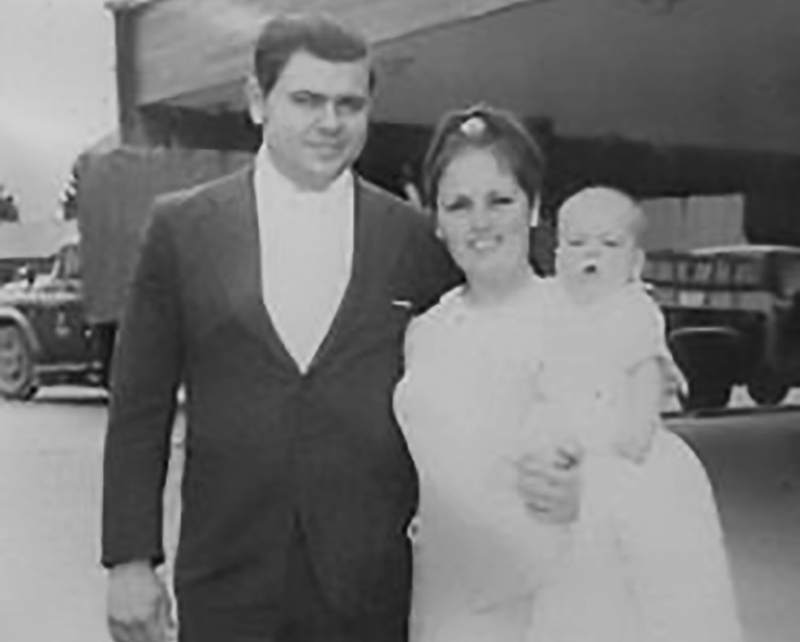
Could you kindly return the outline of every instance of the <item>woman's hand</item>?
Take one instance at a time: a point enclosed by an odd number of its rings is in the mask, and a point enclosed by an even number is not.
[[[557,446],[554,450],[525,454],[517,462],[517,487],[528,510],[540,521],[555,524],[566,524],[575,520],[579,514],[581,490],[581,461],[583,457],[583,449],[578,443],[572,442]]]

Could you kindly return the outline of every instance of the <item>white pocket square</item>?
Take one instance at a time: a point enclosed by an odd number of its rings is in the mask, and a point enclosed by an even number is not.
[[[408,310],[412,309],[413,305],[411,301],[403,299],[396,299],[392,300],[391,304],[393,307]]]

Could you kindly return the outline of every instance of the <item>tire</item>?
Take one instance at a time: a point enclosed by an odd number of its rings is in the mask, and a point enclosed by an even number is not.
[[[763,370],[759,370],[747,384],[747,390],[749,395],[754,402],[761,406],[772,406],[780,404],[788,394],[790,387],[788,384],[782,381],[773,373]]]
[[[726,407],[729,401],[732,387],[731,385],[719,383],[710,384],[690,381],[689,386],[688,393],[679,395],[679,399],[684,410],[690,411],[699,410],[721,409]]]
[[[0,395],[8,399],[26,400],[31,398],[36,393],[37,389],[35,378],[33,356],[29,343],[20,329],[14,325],[0,326]]]
[[[726,407],[741,364],[741,352],[742,338],[738,331],[725,326],[682,327],[670,334],[669,345],[678,365],[688,380],[688,391],[678,396],[683,408],[687,411],[721,409]]]

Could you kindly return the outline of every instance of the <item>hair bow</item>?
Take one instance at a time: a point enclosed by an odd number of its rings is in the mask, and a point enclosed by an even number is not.
[[[486,122],[481,116],[474,115],[463,122],[460,126],[461,132],[466,136],[472,138],[476,138],[482,135],[486,130]]]

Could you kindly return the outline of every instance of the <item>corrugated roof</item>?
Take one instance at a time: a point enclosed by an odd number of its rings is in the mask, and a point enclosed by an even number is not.
[[[326,12],[357,27],[376,46],[411,34],[468,21],[516,6],[539,4],[545,0],[301,0],[267,2],[252,0],[161,0],[149,2],[143,11],[137,12],[134,31],[136,40],[137,104],[147,104],[167,100],[219,84],[235,83],[239,94],[241,81],[250,70],[253,44],[264,21],[279,11],[315,11]]]
[[[211,112],[244,110],[242,81],[252,64],[252,43],[263,21],[278,10],[325,10],[357,25],[374,43],[381,80],[374,118],[382,122],[431,124],[444,110],[487,99],[531,117],[550,119],[560,134],[587,137],[612,135],[657,143],[799,154],[800,150],[800,93],[796,62],[800,57],[800,2],[783,0],[709,0],[674,3],[636,0],[268,0],[153,0],[135,11],[131,26],[132,46],[131,101],[139,106],[164,103]]]

